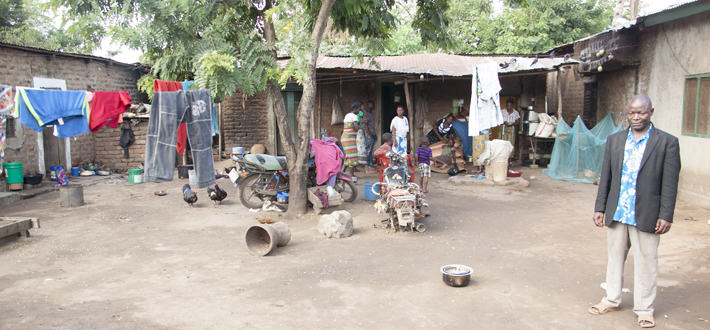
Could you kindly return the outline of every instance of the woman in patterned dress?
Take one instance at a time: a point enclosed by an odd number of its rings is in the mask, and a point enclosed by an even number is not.
[[[360,102],[352,103],[351,112],[344,117],[344,129],[341,138],[341,143],[343,147],[345,156],[344,163],[345,167],[349,168],[349,173],[351,177],[354,177],[354,170],[358,164],[357,135],[359,128],[357,113],[360,111]]]

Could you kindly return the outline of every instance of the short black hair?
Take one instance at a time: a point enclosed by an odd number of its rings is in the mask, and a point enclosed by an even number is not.
[[[393,142],[393,138],[391,133],[385,133],[382,135],[382,139],[383,143],[389,142]]]
[[[351,106],[351,110],[358,109],[361,107],[362,103],[358,101],[358,102],[353,103]]]

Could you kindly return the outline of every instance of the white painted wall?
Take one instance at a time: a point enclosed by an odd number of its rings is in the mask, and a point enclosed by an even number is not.
[[[679,199],[710,209],[710,139],[681,135],[685,76],[710,73],[710,58],[707,54],[710,49],[710,11],[654,27],[657,34],[648,88],[648,95],[653,101],[655,111],[652,121],[659,128],[678,137],[680,144],[682,168],[680,175]]]

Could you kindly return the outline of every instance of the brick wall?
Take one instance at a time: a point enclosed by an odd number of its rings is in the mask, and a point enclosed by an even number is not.
[[[98,58],[81,58],[58,54],[54,55],[27,49],[20,49],[7,45],[0,44],[0,71],[7,73],[0,77],[0,84],[33,87],[33,77],[60,79],[66,80],[67,90],[112,91],[126,90],[133,98],[135,102],[147,102],[146,96],[137,90],[136,82],[142,73],[131,66],[113,62]],[[8,141],[4,162],[22,162],[24,171],[28,173],[37,172],[39,166],[38,159],[37,132],[22,126],[19,138]],[[73,163],[94,159],[96,153],[92,133],[71,138],[72,158]],[[4,176],[0,185],[0,190],[5,189]]]
[[[142,119],[138,125],[131,125],[135,138],[133,145],[129,147],[129,158],[124,158],[124,153],[123,148],[119,146],[119,139],[122,132],[120,124],[117,129],[105,126],[97,132],[93,134],[94,136],[96,155],[96,160],[101,161],[109,169],[118,169],[124,172],[130,169],[137,168],[140,163],[144,162],[145,156],[145,145],[148,123],[148,119]]]
[[[225,151],[230,152],[232,147],[237,146],[242,146],[246,152],[255,144],[262,144],[268,147],[268,139],[269,133],[268,129],[267,114],[268,109],[267,92],[265,91],[245,99],[243,104],[243,99],[242,94],[237,93],[222,102],[223,138]]]
[[[557,82],[561,84],[562,103],[562,115],[567,124],[572,125],[576,118],[583,115],[584,105],[584,85],[583,78],[576,74],[571,68],[560,74]]]
[[[352,104],[358,101],[365,103],[369,100],[375,102],[376,107],[375,116],[379,118],[379,111],[382,105],[377,103],[377,89],[381,85],[374,80],[368,80],[348,81],[347,76],[344,76],[342,86],[339,82],[321,83],[317,85],[318,91],[316,95],[316,103],[314,113],[317,121],[318,112],[320,112],[320,126],[315,129],[322,127],[326,129],[328,136],[335,137],[339,140],[342,134],[343,128],[343,124],[331,125],[333,106],[333,100],[337,94],[340,107],[344,117],[349,112]]]

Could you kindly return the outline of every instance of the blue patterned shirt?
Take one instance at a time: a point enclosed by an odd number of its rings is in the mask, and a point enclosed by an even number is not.
[[[614,215],[613,220],[629,225],[636,226],[635,212],[636,194],[636,186],[638,174],[643,156],[653,125],[651,124],[647,132],[636,142],[633,133],[631,129],[629,129],[625,146],[621,182],[619,201]]]

